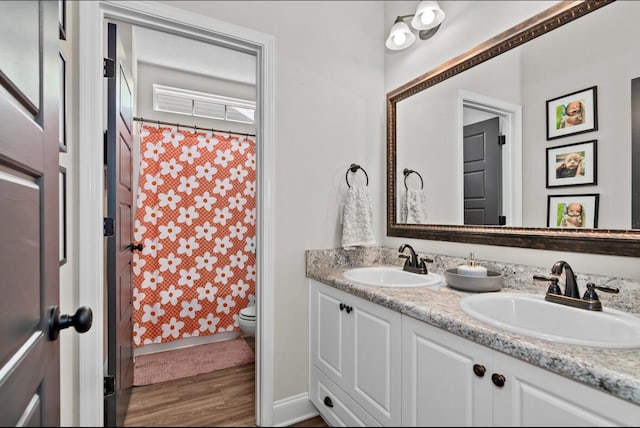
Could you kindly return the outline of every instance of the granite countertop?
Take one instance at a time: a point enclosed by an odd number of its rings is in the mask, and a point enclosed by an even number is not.
[[[343,277],[342,272],[353,267],[398,265],[396,252],[390,257],[355,257],[331,254],[328,260],[323,258],[329,250],[307,250],[307,277],[440,328],[480,344],[590,386],[610,393],[640,406],[640,349],[606,349],[564,344],[536,339],[497,329],[472,318],[461,310],[459,303],[462,298],[473,293],[456,290],[448,286],[407,288],[373,287],[350,282]],[[527,282],[510,280],[508,288],[503,287],[501,292],[522,292],[544,294],[546,287],[532,286]],[[604,307],[614,307],[625,311],[624,304],[616,304],[601,297]],[[437,259],[430,271],[443,274],[444,268]],[[633,283],[629,290],[637,299],[639,291]],[[525,272],[529,279],[531,272]]]

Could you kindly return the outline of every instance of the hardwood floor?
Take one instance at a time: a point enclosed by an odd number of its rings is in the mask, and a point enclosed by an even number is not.
[[[166,427],[245,426],[255,426],[255,362],[245,365],[226,369],[191,377],[150,385],[141,386],[133,388],[127,415],[124,423],[124,427],[145,426]],[[294,424],[293,427],[324,427],[328,426],[320,416]],[[245,338],[250,347],[255,350],[253,338]]]

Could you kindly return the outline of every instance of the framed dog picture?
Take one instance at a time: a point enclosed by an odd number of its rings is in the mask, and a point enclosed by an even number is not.
[[[556,228],[597,228],[598,212],[599,194],[577,194],[573,195],[548,195],[548,204],[547,227]]]
[[[598,129],[597,122],[597,86],[588,88],[546,101],[547,140],[550,140],[570,135],[594,131]]]
[[[547,173],[546,188],[580,185],[592,185],[597,184],[597,140],[552,147],[546,149],[546,165]]]

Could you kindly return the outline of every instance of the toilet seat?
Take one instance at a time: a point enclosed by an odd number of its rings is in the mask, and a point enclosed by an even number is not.
[[[247,307],[240,310],[239,317],[240,319],[248,321],[255,321],[256,319],[256,309],[255,305],[251,305]]]
[[[251,305],[247,307],[240,310],[238,319],[238,323],[241,330],[245,335],[255,336],[256,322],[256,310],[255,305]]]

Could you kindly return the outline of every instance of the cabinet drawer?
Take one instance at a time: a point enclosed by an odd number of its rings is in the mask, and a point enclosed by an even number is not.
[[[312,365],[310,379],[311,383],[310,388],[312,402],[322,415],[330,426],[382,426],[364,410],[340,388],[327,377],[316,367]],[[327,398],[330,400],[330,404],[324,403]]]

